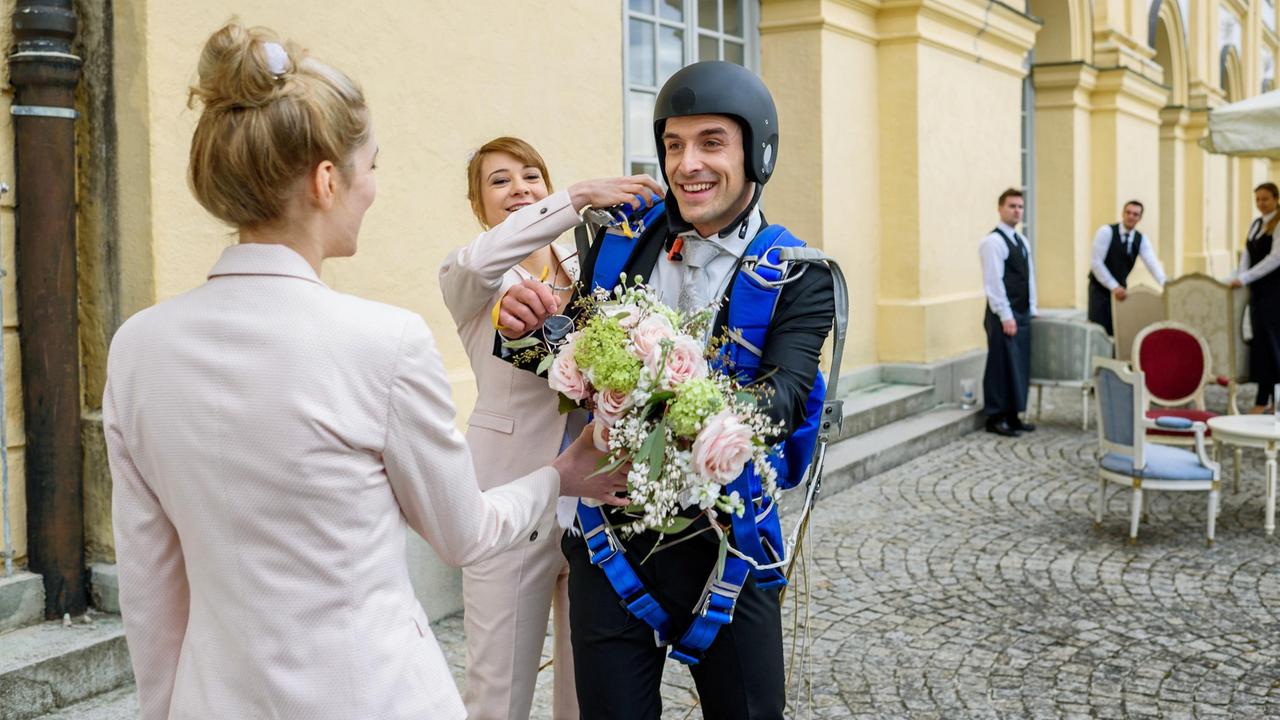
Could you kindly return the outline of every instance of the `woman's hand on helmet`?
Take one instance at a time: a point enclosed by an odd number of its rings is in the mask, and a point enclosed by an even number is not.
[[[661,185],[653,178],[646,174],[582,181],[570,186],[568,190],[573,207],[580,212],[586,207],[605,208],[627,205],[634,210],[641,208],[641,198],[646,206],[650,206],[664,195]]]

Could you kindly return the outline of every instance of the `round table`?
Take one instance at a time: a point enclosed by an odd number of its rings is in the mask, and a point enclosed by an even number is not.
[[[1273,534],[1275,529],[1275,517],[1277,474],[1277,446],[1280,442],[1280,424],[1272,414],[1260,415],[1223,415],[1208,419],[1208,425],[1212,432],[1212,442],[1239,447],[1258,448],[1263,450],[1266,460],[1266,471],[1267,475],[1266,498],[1265,531],[1267,535]]]

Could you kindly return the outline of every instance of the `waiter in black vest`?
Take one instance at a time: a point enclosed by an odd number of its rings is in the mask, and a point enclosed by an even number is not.
[[[1031,334],[1030,321],[1037,313],[1034,267],[1026,240],[1015,229],[1022,219],[1024,210],[1023,192],[1016,189],[1008,189],[1001,194],[998,201],[1000,224],[981,241],[979,248],[987,300],[984,319],[988,348],[984,378],[984,408],[987,432],[1013,437],[1035,430],[1035,426],[1021,421],[1019,414],[1025,410],[1029,387]]]
[[[1112,296],[1118,302],[1125,301],[1128,276],[1140,257],[1157,282],[1163,287],[1166,276],[1149,239],[1135,228],[1144,215],[1144,206],[1139,200],[1131,200],[1123,207],[1122,222],[1100,227],[1095,236],[1089,278],[1088,320],[1103,326],[1109,335],[1114,335],[1111,308]]]

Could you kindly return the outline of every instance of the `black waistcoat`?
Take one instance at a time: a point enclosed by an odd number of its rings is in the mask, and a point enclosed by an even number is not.
[[[1016,314],[1027,315],[1030,311],[1030,270],[1028,258],[1024,254],[1021,246],[997,227],[994,231],[1003,239],[1008,249],[1008,256],[1005,262],[1003,281],[1004,286],[1012,311]]]
[[[1246,244],[1250,259],[1251,267],[1256,265],[1271,252],[1273,241],[1273,234],[1264,234],[1264,229],[1261,218],[1257,218],[1250,229],[1250,238]],[[1280,271],[1274,271],[1258,278],[1249,284],[1252,299],[1265,298],[1272,298],[1280,296]]]
[[[1104,265],[1121,287],[1127,287],[1127,279],[1135,265],[1140,252],[1141,244],[1145,239],[1143,235],[1135,229],[1132,234],[1129,253],[1125,251],[1125,244],[1121,238],[1120,224],[1110,224],[1112,235],[1110,246],[1104,261]],[[1092,273],[1088,274],[1092,285],[1105,289]]]

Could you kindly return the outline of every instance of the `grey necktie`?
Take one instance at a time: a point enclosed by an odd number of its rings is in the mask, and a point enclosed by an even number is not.
[[[710,304],[710,278],[707,272],[707,266],[724,251],[717,243],[693,236],[684,236],[681,252],[684,269],[677,309],[685,313],[697,312]]]
[[[1122,235],[1126,254],[1131,254],[1131,232],[1126,231]]]

